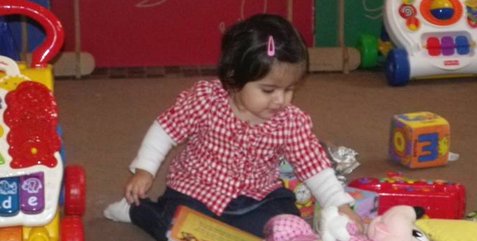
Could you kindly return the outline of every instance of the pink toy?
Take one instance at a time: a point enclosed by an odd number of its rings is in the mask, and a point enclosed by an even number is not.
[[[295,216],[287,215],[280,215],[270,220],[265,227],[266,241],[316,241],[320,239],[323,241],[423,241],[428,240],[426,236],[415,227],[414,223],[425,211],[421,209],[416,209],[410,206],[401,205],[393,207],[381,215],[372,220],[370,224],[368,225],[364,234],[358,231],[357,226],[353,223],[345,216],[338,213],[337,207],[330,207],[323,209],[321,214],[320,235],[314,234],[310,225],[304,221]]]
[[[403,206],[396,206],[390,209],[382,215],[372,220],[367,229],[367,235],[371,240],[378,241],[409,241],[422,240],[418,238],[425,236],[415,229],[414,223],[418,218],[416,210],[410,206]],[[424,213],[421,209],[421,215]]]
[[[282,214],[274,217],[268,221],[264,228],[264,232],[266,237],[264,241],[314,241],[318,240],[319,236],[313,232],[311,227],[305,220],[298,216],[286,214]]]
[[[372,220],[370,224],[366,228],[365,234],[358,231],[355,224],[350,222],[347,217],[339,214],[336,207],[330,207],[322,211],[321,232],[322,240],[325,241],[421,241],[428,240],[424,234],[415,227],[415,221],[424,214],[424,210],[421,208],[414,208],[411,206],[403,205],[399,205],[391,208],[381,215]],[[344,219],[345,221],[346,228],[342,225]],[[342,221],[338,222],[337,223],[337,219]]]

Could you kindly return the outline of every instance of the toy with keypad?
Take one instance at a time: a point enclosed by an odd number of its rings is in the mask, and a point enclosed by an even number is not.
[[[5,56],[0,56],[0,240],[5,241],[35,240],[50,241],[84,241],[83,223],[81,218],[85,211],[85,176],[84,169],[77,165],[65,166],[63,162],[62,149],[62,142],[59,129],[57,105],[53,93],[53,76],[51,67],[48,63],[57,53],[63,44],[64,34],[59,20],[48,10],[31,2],[22,0],[3,0],[0,4],[0,15],[24,15],[38,22],[44,29],[46,33],[45,41],[33,52],[31,65],[19,64]]]
[[[390,139],[389,154],[391,159],[401,164],[410,168],[422,168],[446,165],[448,162],[450,143],[450,127],[448,122],[442,117],[436,114],[429,112],[415,112],[413,113],[406,113],[393,116],[391,123]]]
[[[375,66],[378,58],[378,50],[385,57],[386,75],[389,84],[393,86],[404,86],[412,79],[449,78],[477,75],[477,56],[475,48],[477,36],[477,0],[384,0],[383,15],[384,28],[379,41],[372,36],[363,36],[359,44],[362,57],[363,68]]]
[[[434,77],[447,77],[471,75],[477,75],[477,56],[475,52],[475,43],[477,36],[477,25],[475,20],[477,7],[477,1],[473,0],[390,0],[385,3],[383,19],[388,34],[396,48],[389,52],[386,62],[386,73],[389,83],[396,86],[407,84],[410,79],[414,79]]]
[[[466,193],[465,188],[462,184],[450,182],[443,180],[427,180],[423,179],[419,180],[407,178],[397,173],[389,173],[387,178],[362,177],[351,181],[348,185],[352,187],[375,192],[379,194],[378,210],[378,214],[382,214],[391,207],[398,205],[402,205],[419,206],[425,209],[428,216],[432,218],[463,219],[465,215],[466,201]]]

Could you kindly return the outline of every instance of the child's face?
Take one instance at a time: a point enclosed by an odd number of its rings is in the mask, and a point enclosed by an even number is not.
[[[291,103],[296,85],[300,80],[303,75],[304,69],[305,68],[303,64],[293,64],[276,62],[278,63],[273,64],[269,73],[263,78],[257,81],[249,82],[239,91],[233,93],[232,102],[235,114],[242,120],[247,121],[252,124],[259,124],[273,117],[277,113],[284,109],[283,108]]]

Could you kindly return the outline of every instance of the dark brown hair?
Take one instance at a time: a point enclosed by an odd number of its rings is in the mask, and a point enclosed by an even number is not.
[[[218,66],[218,75],[225,89],[230,90],[240,90],[248,82],[259,80],[268,74],[272,65],[276,61],[295,64],[302,63],[308,67],[308,56],[307,49],[301,36],[291,23],[279,15],[263,14],[259,14],[239,22],[228,29],[223,35],[221,49],[221,54]],[[275,44],[275,53],[271,56],[267,55],[268,41],[271,36]],[[304,76],[307,68],[304,68]]]

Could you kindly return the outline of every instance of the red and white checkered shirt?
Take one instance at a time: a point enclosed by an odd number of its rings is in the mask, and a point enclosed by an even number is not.
[[[222,213],[231,200],[241,195],[245,195],[261,201],[267,194],[282,186],[279,177],[279,159],[283,156],[291,163],[294,168],[296,176],[301,180],[306,180],[331,165],[324,151],[312,130],[311,118],[295,106],[291,105],[278,113],[271,119],[261,124],[252,126],[245,122],[238,119],[233,113],[229,103],[228,92],[224,90],[220,81],[199,81],[190,89],[181,93],[178,97],[175,104],[159,116],[157,120],[164,130],[178,143],[187,141],[185,149],[172,161],[167,179],[167,186],[192,197],[202,202],[212,211],[218,215]]]

